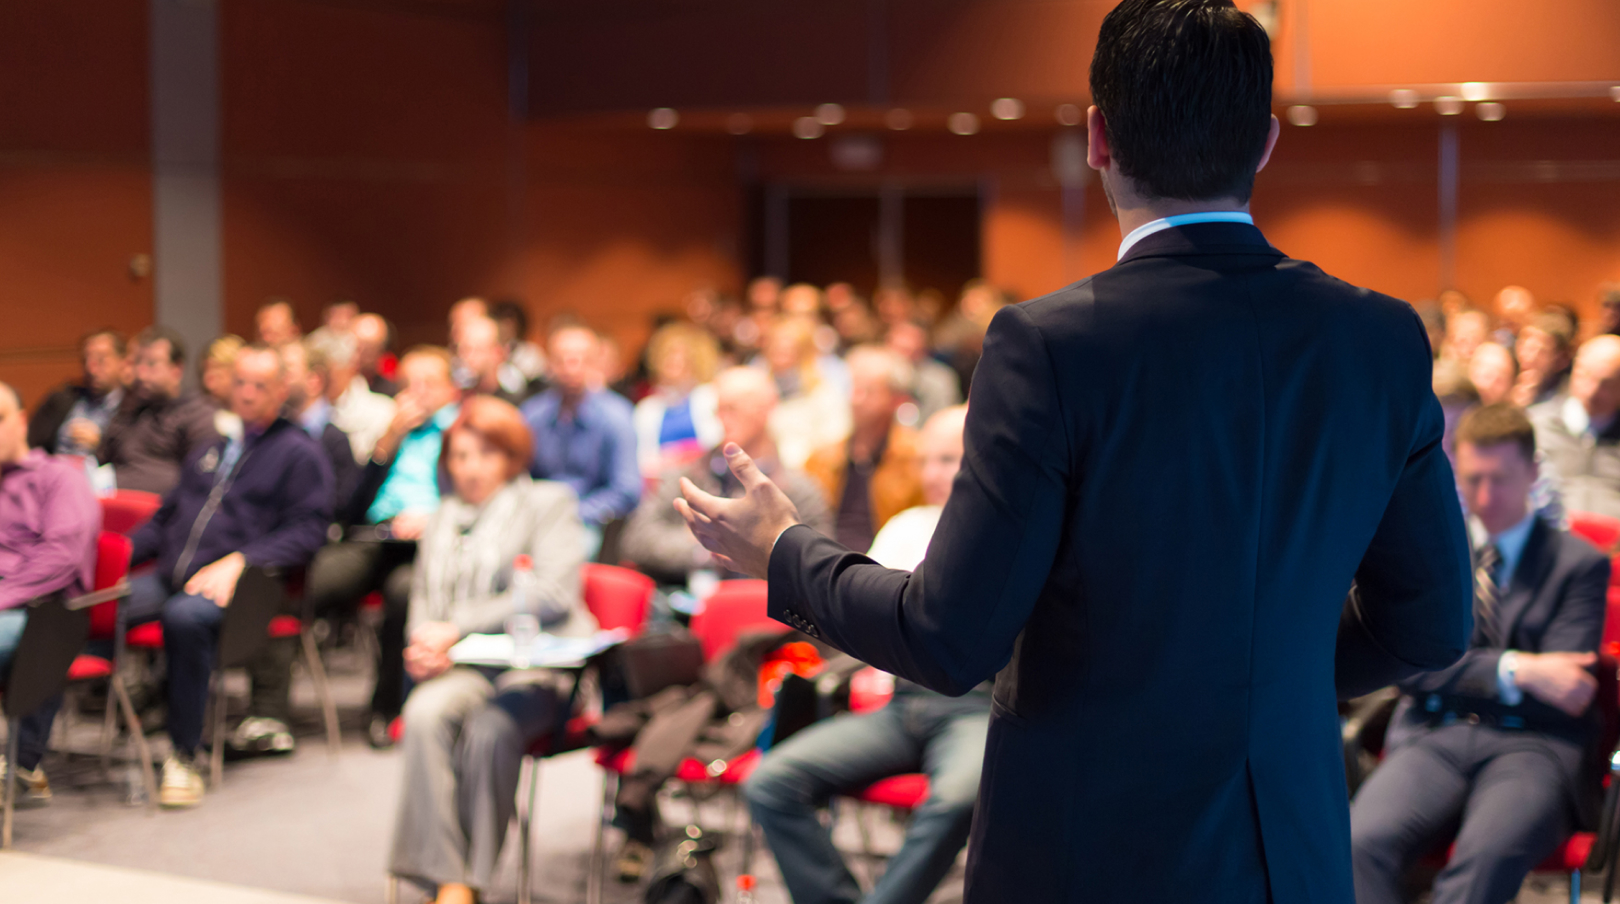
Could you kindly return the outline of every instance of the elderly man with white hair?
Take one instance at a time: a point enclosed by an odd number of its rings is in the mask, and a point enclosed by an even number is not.
[[[1620,416],[1620,335],[1599,335],[1581,346],[1575,360],[1567,393],[1531,408],[1530,413],[1543,463],[1555,471],[1566,510],[1620,517]]]
[[[819,486],[802,472],[781,465],[768,425],[779,398],[775,384],[767,372],[751,367],[733,367],[715,377],[716,415],[723,429],[722,442],[682,470],[664,475],[659,492],[644,499],[630,518],[621,541],[623,556],[662,584],[683,584],[692,570],[712,567],[710,554],[697,542],[672,503],[680,494],[680,479],[685,477],[707,492],[732,498],[743,493],[720,450],[728,443],[737,443],[759,463],[764,474],[777,484],[797,507],[803,520],[821,530],[832,530],[832,518]]]

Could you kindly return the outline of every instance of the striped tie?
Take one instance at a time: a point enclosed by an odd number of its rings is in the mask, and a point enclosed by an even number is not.
[[[1474,577],[1474,608],[1475,630],[1478,645],[1488,648],[1498,648],[1504,645],[1499,629],[1497,618],[1501,592],[1496,579],[1501,560],[1499,551],[1494,543],[1487,543],[1477,551]]]

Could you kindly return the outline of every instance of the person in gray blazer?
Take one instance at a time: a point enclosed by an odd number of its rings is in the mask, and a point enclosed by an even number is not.
[[[503,633],[508,618],[521,612],[536,616],[544,632],[566,636],[588,635],[598,628],[581,595],[584,533],[575,496],[565,484],[531,479],[526,472],[532,450],[528,430],[516,407],[497,399],[481,395],[467,400],[446,435],[441,461],[454,491],[430,518],[419,543],[407,625],[406,670],[416,683],[404,707],[404,779],[389,872],[436,892],[439,904],[474,901],[490,888],[508,822],[513,816],[521,760],[527,745],[558,723],[567,692],[564,676],[544,669],[508,670],[454,665],[448,650],[469,633]],[[516,592],[521,569],[533,573],[523,593]]]
[[[1587,341],[1579,350],[1570,378],[1568,393],[1531,407],[1530,414],[1543,462],[1553,470],[1566,510],[1620,517],[1620,336],[1602,335]]]

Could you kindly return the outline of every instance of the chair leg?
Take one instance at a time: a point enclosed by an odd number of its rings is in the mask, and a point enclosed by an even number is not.
[[[334,757],[339,755],[341,748],[341,742],[336,705],[313,633],[307,625],[299,632],[307,666],[321,706],[325,725],[329,754]]]
[[[604,769],[603,776],[603,792],[599,816],[595,828],[587,875],[586,896],[586,904],[601,904],[602,896],[602,876],[605,869],[605,832],[611,818],[609,814],[616,795],[617,785],[617,776]]]
[[[399,880],[397,876],[390,874],[387,877],[385,885],[385,900],[386,904],[398,904],[399,892]]]
[[[1581,888],[1581,869],[1576,869],[1571,871],[1570,876],[1570,887],[1569,898],[1570,904],[1579,904]]]
[[[19,744],[18,732],[19,724],[16,718],[7,719],[7,754],[4,775],[0,777],[4,781],[3,828],[0,828],[0,849],[10,849],[12,845],[13,829],[13,816],[17,786],[15,775],[18,768]]]
[[[109,696],[106,703],[101,736],[100,756],[103,773],[110,773],[112,748],[116,726],[118,711],[111,687],[118,679],[115,671],[113,677],[109,679]]]
[[[531,828],[540,773],[538,757],[524,757],[524,765],[528,783],[527,804],[519,809],[519,828],[520,848],[518,853],[519,877],[518,904],[531,904],[532,895],[531,886],[532,853],[531,846]]]
[[[112,679],[112,693],[118,706],[122,710],[141,770],[146,792],[148,813],[156,813],[158,806],[158,793],[151,753],[122,677],[115,674]],[[109,708],[111,712],[113,701],[109,700]]]
[[[214,709],[212,749],[210,759],[210,790],[217,790],[222,787],[223,773],[223,748],[225,732],[227,697],[223,670],[216,670],[212,678],[214,689]]]

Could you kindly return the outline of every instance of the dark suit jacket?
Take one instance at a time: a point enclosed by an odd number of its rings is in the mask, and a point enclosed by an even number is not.
[[[1598,770],[1582,767],[1598,728],[1598,707],[1592,706],[1582,718],[1573,718],[1527,694],[1518,706],[1508,707],[1499,701],[1497,678],[1500,657],[1505,648],[1535,653],[1560,651],[1595,652],[1599,647],[1605,614],[1610,562],[1586,541],[1537,520],[1500,603],[1500,621],[1507,639],[1507,647],[1487,647],[1477,631],[1474,644],[1458,662],[1446,669],[1417,676],[1401,683],[1404,695],[1391,720],[1386,747],[1391,750],[1420,741],[1430,733],[1429,708],[1440,714],[1451,711],[1522,719],[1529,728],[1545,728],[1538,732],[1569,791],[1572,804],[1586,825],[1595,824]],[[1487,741],[1496,729],[1480,728]]]
[[[352,497],[361,477],[361,468],[355,459],[347,433],[331,423],[326,423],[318,440],[331,465],[334,481],[334,513]]]
[[[1471,625],[1468,548],[1452,473],[1441,449],[1442,411],[1430,388],[1430,352],[1421,322],[1405,303],[1348,285],[1275,250],[1248,224],[1196,224],[1149,235],[1119,265],[1052,295],[1001,310],[994,318],[971,390],[962,467],[925,561],[914,574],[884,569],[799,525],[781,535],[770,559],[770,614],[870,663],[945,693],[960,694],[999,671],[967,873],[969,901],[1054,901],[1351,902],[1348,815],[1335,697],[1450,664],[1465,651]],[[1360,602],[1345,608],[1353,579]]]

